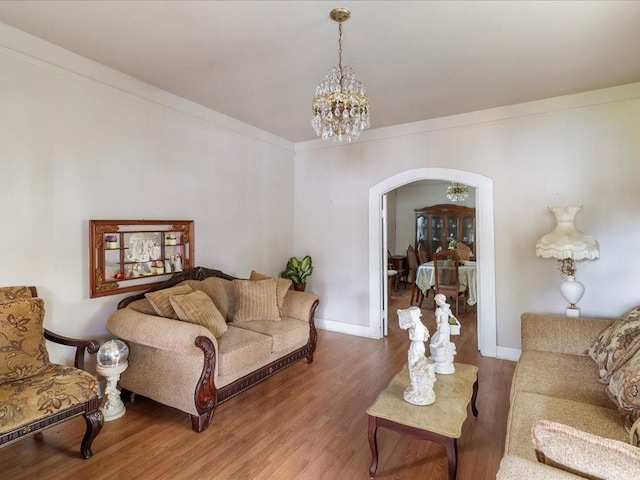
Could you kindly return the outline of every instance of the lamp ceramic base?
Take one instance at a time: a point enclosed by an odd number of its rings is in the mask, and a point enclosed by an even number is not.
[[[566,309],[566,316],[568,317],[572,317],[579,318],[580,316],[580,309],[576,307],[570,307]]]

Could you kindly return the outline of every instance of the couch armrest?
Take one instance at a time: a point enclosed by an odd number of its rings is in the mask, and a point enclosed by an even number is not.
[[[286,295],[284,301],[281,314],[284,317],[305,321],[309,321],[311,316],[313,315],[318,304],[319,300],[317,295],[307,292],[300,292],[292,290],[289,290]]]
[[[150,347],[177,352],[192,353],[203,352],[195,344],[196,337],[203,336],[209,338],[213,344],[217,355],[218,347],[215,336],[205,327],[190,323],[141,313],[129,308],[123,308],[113,313],[109,318],[107,324],[107,330],[121,339]]]
[[[612,323],[615,319],[587,318],[576,318],[555,314],[533,313],[523,313],[521,317],[521,329],[522,351],[531,350],[578,355],[583,355],[601,331]]]

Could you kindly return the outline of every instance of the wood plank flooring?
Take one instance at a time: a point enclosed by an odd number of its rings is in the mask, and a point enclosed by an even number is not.
[[[79,446],[84,430],[84,421],[79,417],[38,435],[0,449],[0,479],[74,479],[78,478],[141,479],[296,479],[367,480],[371,456],[367,438],[367,408],[405,363],[409,343],[407,333],[397,326],[396,309],[409,306],[409,290],[401,288],[391,296],[390,335],[381,341],[320,330],[318,348],[312,366],[300,361],[219,407],[208,430],[200,434],[193,432],[186,414],[141,397],[127,404],[127,414],[120,419],[107,423],[93,444],[94,458],[81,460]],[[458,480],[494,479],[502,456],[509,403],[509,390],[515,362],[482,357],[477,351],[475,313],[459,315],[463,328],[461,337],[454,337],[458,352],[456,361],[478,365],[480,383],[478,400],[479,418],[469,416],[459,440]],[[385,429],[378,429],[379,465],[375,479],[425,479],[438,480],[447,478],[447,461],[444,448],[437,444],[412,439]],[[425,301],[422,320],[432,333],[436,330],[432,311]]]

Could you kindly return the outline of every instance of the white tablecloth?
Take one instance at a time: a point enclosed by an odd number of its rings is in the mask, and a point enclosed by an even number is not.
[[[467,261],[465,265],[459,266],[458,270],[459,274],[459,282],[468,288],[468,293],[467,304],[473,307],[477,302],[477,267],[475,262]],[[428,291],[435,283],[435,274],[433,262],[428,262],[419,266],[417,271],[416,282],[417,285],[425,295]]]

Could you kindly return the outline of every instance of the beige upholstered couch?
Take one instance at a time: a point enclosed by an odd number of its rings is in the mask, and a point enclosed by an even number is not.
[[[629,435],[625,427],[625,419],[607,393],[607,385],[599,381],[599,371],[595,361],[585,353],[599,335],[613,320],[585,318],[570,318],[560,315],[525,313],[522,317],[522,353],[516,368],[511,389],[511,405],[507,428],[505,451],[497,477],[501,480],[585,478],[582,465],[588,465],[601,473],[588,478],[640,478],[640,450],[629,445]],[[543,442],[550,438],[555,440],[561,465],[548,461],[534,447],[534,438]],[[548,425],[540,419],[554,422],[556,431]],[[535,427],[539,438],[531,433]],[[539,430],[546,430],[545,437]]]
[[[279,298],[277,310],[273,311],[272,295],[263,296],[254,302],[251,296],[259,284],[269,284],[277,279],[258,281],[239,280],[219,271],[200,267],[173,275],[170,280],[149,292],[130,297],[120,302],[118,310],[110,316],[107,327],[110,332],[125,341],[130,347],[129,367],[121,376],[120,384],[125,389],[189,413],[194,431],[201,432],[207,428],[216,406],[299,359],[312,363],[317,338],[314,322],[314,313],[318,305],[318,298],[314,294],[289,290],[290,281],[277,280]],[[193,290],[206,293],[224,319],[222,328],[214,331],[200,324],[159,316],[149,300],[153,295],[166,293],[170,288],[181,288],[186,284]],[[175,306],[176,296],[171,295],[171,302]]]

